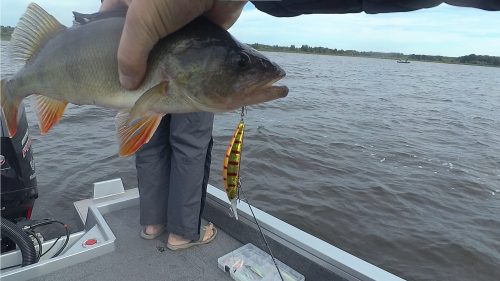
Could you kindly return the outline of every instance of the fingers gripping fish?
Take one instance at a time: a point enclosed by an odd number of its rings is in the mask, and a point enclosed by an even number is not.
[[[223,112],[284,97],[288,92],[288,87],[271,85],[285,76],[283,69],[252,48],[237,41],[225,30],[201,16],[181,29],[160,40],[150,52],[145,80],[136,90],[130,91],[120,86],[118,73],[117,52],[125,20],[122,15],[97,16],[84,23],[67,28],[33,2],[22,17],[13,33],[10,45],[13,57],[24,62],[24,66],[11,78],[2,77],[0,90],[2,111],[5,117],[10,136],[16,135],[18,106],[28,95],[37,94],[35,106],[41,132],[45,134],[61,119],[68,103],[80,105],[94,105],[121,110],[115,118],[120,147],[119,154],[123,156],[131,155],[152,137],[163,115],[171,113],[204,112]]]

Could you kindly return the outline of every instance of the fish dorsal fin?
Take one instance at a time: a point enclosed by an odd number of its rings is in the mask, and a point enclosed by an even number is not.
[[[23,61],[29,60],[47,41],[58,33],[66,28],[62,25],[52,16],[35,3],[28,4],[28,6],[26,11],[21,18],[11,37],[12,54],[15,59]]]
[[[136,152],[141,146],[150,140],[157,128],[164,114],[152,114],[136,119],[129,123],[130,113],[126,110],[121,110],[116,117],[116,125],[120,147],[119,152],[119,156],[129,156]]]
[[[61,101],[44,96],[40,95],[36,95],[36,113],[38,118],[39,126],[41,134],[46,134],[50,129],[54,125],[58,123],[64,112],[66,105],[69,103],[65,101]]]
[[[100,20],[113,17],[120,17],[125,18],[127,13],[128,7],[124,6],[126,7],[121,7],[116,9],[110,10],[112,11],[99,12],[91,14],[85,14],[73,11],[74,19],[74,23],[81,25]]]

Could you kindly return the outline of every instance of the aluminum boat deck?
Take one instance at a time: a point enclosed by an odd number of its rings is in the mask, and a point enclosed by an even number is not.
[[[137,189],[124,190],[120,179],[94,184],[94,198],[75,202],[75,207],[85,226],[85,231],[72,234],[66,250],[56,258],[43,258],[38,263],[28,266],[8,269],[1,272],[1,280],[10,281],[34,280],[38,281],[61,280],[223,280],[232,280],[229,275],[218,268],[216,259],[247,243],[252,243],[267,252],[247,204],[241,201],[238,207],[239,217],[238,221],[228,215],[229,205],[224,192],[212,186],[208,188],[206,205],[203,216],[205,220],[213,222],[219,231],[216,239],[210,244],[175,252],[164,248],[165,234],[154,240],[144,240],[139,237],[140,230]],[[313,281],[326,280],[367,280],[398,281],[402,279],[337,248],[278,219],[254,207],[252,207],[275,256],[293,269],[305,276],[305,280]],[[19,264],[21,259],[19,251],[14,251],[1,256],[2,267]],[[44,249],[48,248],[55,240],[44,242]],[[62,243],[61,239],[52,251],[56,251]]]

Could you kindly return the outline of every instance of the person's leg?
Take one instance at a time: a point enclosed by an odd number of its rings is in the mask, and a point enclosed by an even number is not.
[[[144,144],[136,153],[136,164],[138,183],[140,197],[140,224],[145,226],[144,232],[147,234],[155,234],[161,231],[167,222],[167,211],[169,190],[170,158],[171,150],[170,152],[169,139],[170,115],[166,115],[162,120],[153,136],[148,143]]]
[[[208,154],[212,137],[213,117],[213,113],[202,113],[176,114],[172,115],[170,126],[171,161],[170,182],[170,186],[167,216],[168,221],[166,230],[170,233],[168,241],[171,245],[186,242],[192,240],[198,240],[199,236],[202,205],[208,178],[206,171],[207,160],[211,160]],[[213,232],[211,227],[205,233],[209,238]]]
[[[201,226],[201,218],[205,206],[207,190],[208,182],[210,173],[211,163],[211,155],[213,144],[213,139],[211,136],[210,141],[207,150],[207,152],[204,165],[204,176],[202,185],[203,185],[201,201],[201,207],[199,215],[200,219],[199,221],[198,230]]]

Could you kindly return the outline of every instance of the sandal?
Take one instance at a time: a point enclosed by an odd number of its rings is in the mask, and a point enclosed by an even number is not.
[[[213,241],[217,234],[217,229],[212,225],[214,224],[210,223],[209,224],[205,226],[200,229],[200,235],[198,240],[197,241],[193,241],[183,244],[177,245],[173,245],[167,242],[166,244],[167,248],[173,251],[190,248],[191,246],[206,244],[212,241]],[[212,236],[207,239],[208,240],[203,240],[208,225],[211,225],[213,231]]]
[[[162,235],[165,230],[165,226],[162,226],[162,227],[157,233],[151,234],[146,233],[145,228],[146,230],[145,226],[141,231],[140,234],[141,238],[148,240],[151,240],[156,238]]]

